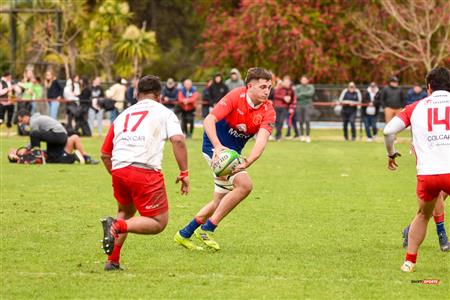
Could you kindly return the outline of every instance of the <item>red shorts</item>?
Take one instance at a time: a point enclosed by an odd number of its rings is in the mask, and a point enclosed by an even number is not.
[[[440,174],[438,175],[417,175],[417,195],[421,200],[426,201],[430,201],[436,198],[442,190],[448,194],[450,193],[450,174]]]
[[[151,217],[159,215],[168,211],[168,203],[163,174],[158,171],[151,170],[129,166],[118,169],[112,171],[112,183],[115,199],[122,205],[128,205],[133,204],[142,216]]]

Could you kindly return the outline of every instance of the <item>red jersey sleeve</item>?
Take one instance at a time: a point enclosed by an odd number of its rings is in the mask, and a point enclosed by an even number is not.
[[[410,126],[411,125],[410,118],[411,120],[411,116],[415,108],[420,101],[416,101],[416,102],[406,106],[401,112],[397,114],[397,118],[398,116],[404,123],[406,127]]]
[[[114,124],[112,124],[108,132],[103,144],[101,148],[101,152],[104,154],[108,155],[112,155],[113,146],[114,132]]]
[[[276,117],[276,115],[275,111],[271,105],[270,107],[266,112],[262,121],[260,128],[264,128],[265,129],[271,134],[273,129]]]
[[[236,104],[239,99],[241,93],[242,93],[241,89],[237,88],[226,95],[217,103],[211,113],[213,115],[217,118],[217,121],[224,119],[227,115],[231,113],[236,106]]]

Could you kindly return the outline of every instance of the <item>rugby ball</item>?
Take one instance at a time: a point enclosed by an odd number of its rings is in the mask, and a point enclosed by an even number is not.
[[[236,167],[238,165],[242,162],[241,156],[235,151],[230,149],[227,149],[220,152],[213,161],[211,167],[216,176],[220,177],[230,175]]]

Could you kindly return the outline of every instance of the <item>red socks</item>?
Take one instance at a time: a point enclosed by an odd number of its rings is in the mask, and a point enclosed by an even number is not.
[[[117,231],[119,233],[126,233],[128,229],[127,223],[122,219],[117,219],[113,226]]]
[[[444,212],[443,214],[438,216],[434,216],[434,222],[437,224],[444,222]]]
[[[409,261],[413,263],[416,263],[417,256],[417,252],[416,254],[406,253],[405,261]]]
[[[109,257],[108,255],[108,260],[114,263],[119,263],[120,258],[120,254],[122,246],[123,245],[119,245],[115,244],[113,250],[112,254]]]

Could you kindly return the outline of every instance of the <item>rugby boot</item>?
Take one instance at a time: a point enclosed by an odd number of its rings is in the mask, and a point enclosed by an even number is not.
[[[406,273],[413,272],[415,267],[415,263],[409,261],[405,261],[401,267],[401,271],[406,272]]]
[[[204,250],[203,248],[194,244],[191,239],[182,237],[179,231],[178,230],[174,237],[174,241],[178,244],[190,250]]]
[[[119,263],[114,262],[110,261],[108,261],[105,263],[104,270],[107,271],[123,271],[123,268],[121,268]]]
[[[111,217],[108,217],[104,219],[101,219],[102,226],[103,228],[103,232],[102,247],[106,255],[111,255],[114,249],[115,237],[111,232],[111,228],[113,225],[115,221],[115,219]]]
[[[88,155],[84,155],[84,159],[86,164],[89,164],[94,165],[99,164],[99,161],[92,159],[92,157]]]
[[[218,243],[213,239],[214,233],[210,231],[205,231],[200,227],[196,229],[194,233],[197,238],[201,241],[209,248],[217,251],[220,250],[220,247]]]
[[[438,235],[440,247],[441,251],[446,252],[450,251],[450,243],[447,236],[445,232],[442,232]]]

